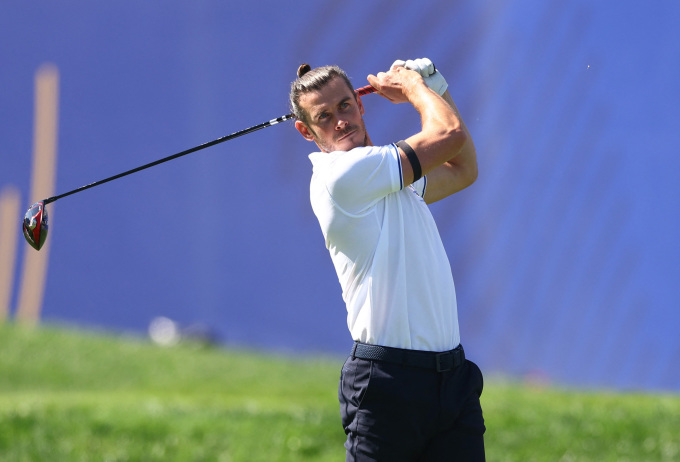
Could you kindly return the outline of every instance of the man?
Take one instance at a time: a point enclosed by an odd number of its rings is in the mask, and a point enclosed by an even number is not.
[[[455,290],[449,263],[434,220],[426,204],[440,200],[471,185],[477,178],[476,153],[472,139],[449,94],[446,82],[428,58],[411,61],[396,61],[388,71],[368,76],[368,81],[381,95],[394,103],[410,103],[421,116],[421,131],[396,143],[374,147],[363,121],[364,108],[345,73],[335,65],[312,69],[307,64],[300,67],[289,98],[296,117],[295,127],[306,140],[315,142],[320,150],[309,155],[313,165],[310,193],[312,207],[318,219],[342,288],[347,308],[349,329],[355,343],[341,373],[339,392],[347,461],[484,461],[484,423],[480,403],[483,381],[479,367],[465,359],[459,336]]]

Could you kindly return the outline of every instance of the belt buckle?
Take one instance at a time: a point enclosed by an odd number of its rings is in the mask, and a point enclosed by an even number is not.
[[[443,352],[435,355],[435,359],[436,369],[437,372],[445,372],[453,369],[453,365],[454,361],[450,352]],[[448,367],[443,363],[442,358],[446,358],[451,357]]]

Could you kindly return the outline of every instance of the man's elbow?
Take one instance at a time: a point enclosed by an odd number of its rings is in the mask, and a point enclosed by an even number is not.
[[[476,161],[466,169],[466,177],[468,185],[466,186],[469,186],[476,182],[476,181],[478,177],[478,169]]]
[[[478,166],[476,158],[476,151],[474,146],[471,142],[466,145],[463,148],[455,160],[456,160],[462,172],[463,177],[467,187],[473,184],[477,179],[479,174],[478,170]]]
[[[474,143],[467,132],[459,129],[453,137],[453,141],[450,149],[451,155],[449,162],[458,165],[461,172],[467,185],[466,187],[472,184],[477,180],[478,174],[478,168],[476,158],[476,149]]]

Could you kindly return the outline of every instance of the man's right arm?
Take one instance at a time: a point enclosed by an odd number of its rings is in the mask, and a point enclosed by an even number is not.
[[[435,92],[428,88],[420,74],[401,67],[393,67],[390,71],[368,76],[369,83],[383,96],[395,103],[408,102],[412,104],[421,117],[421,132],[407,138],[406,142],[412,147],[418,158],[423,176],[453,159],[462,150],[467,140],[467,131],[457,113],[451,105]],[[402,164],[402,172],[404,184],[411,184],[414,179],[413,168],[405,153],[399,148]],[[468,185],[468,178],[452,179],[461,183],[460,190]]]

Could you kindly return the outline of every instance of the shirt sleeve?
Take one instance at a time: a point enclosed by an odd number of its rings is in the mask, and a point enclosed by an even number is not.
[[[427,178],[428,177],[424,176],[417,181],[411,184],[410,187],[414,189],[416,193],[417,194],[422,198],[424,198],[426,192],[427,182]]]
[[[388,194],[401,190],[403,186],[401,162],[396,146],[392,144],[384,146],[356,148],[347,152],[338,153],[332,162],[325,180],[326,186],[331,197],[342,209],[349,213],[361,213]]]

